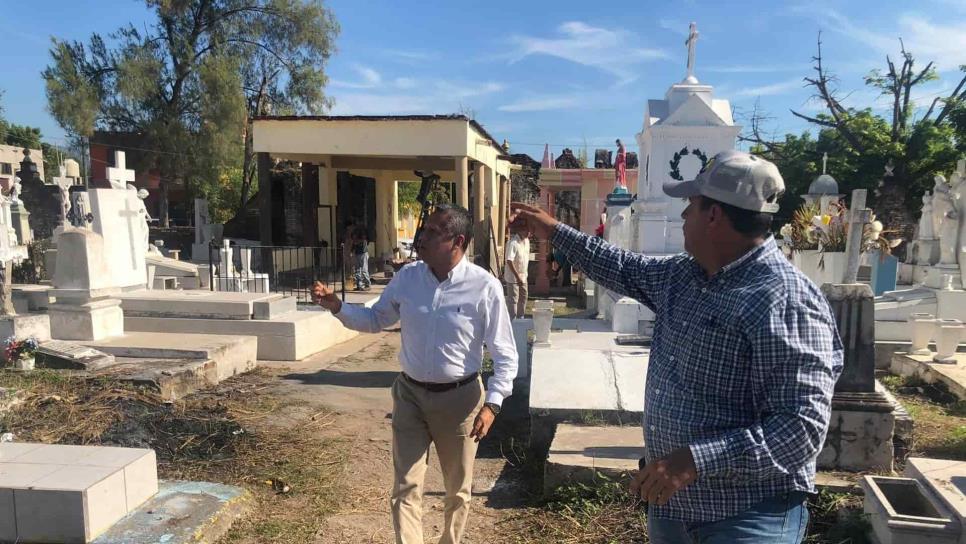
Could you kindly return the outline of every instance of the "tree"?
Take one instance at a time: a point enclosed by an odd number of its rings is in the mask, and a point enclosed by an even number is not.
[[[918,70],[913,53],[906,51],[900,39],[900,65],[887,56],[887,71],[873,70],[864,81],[891,99],[891,111],[885,117],[876,113],[871,107],[861,108],[845,107],[840,96],[837,79],[824,65],[820,33],[817,54],[813,58],[815,75],[803,79],[815,92],[814,97],[826,110],[814,117],[792,110],[794,115],[820,128],[817,141],[804,136],[787,135],[784,141],[769,139],[761,133],[761,117],[757,111],[753,116],[749,134],[741,138],[753,144],[755,150],[776,161],[785,176],[808,163],[816,164],[827,151],[842,191],[858,188],[868,189],[879,217],[906,240],[911,239],[921,195],[931,185],[933,174],[952,168],[958,155],[955,129],[948,120],[965,97],[966,76],[949,96],[936,99],[921,117],[915,117],[916,105],[911,96],[916,87],[937,77],[932,62]],[[935,118],[931,116],[941,102],[943,107]]]
[[[304,3],[276,0],[269,3],[274,13],[270,16],[260,13],[241,18],[242,23],[248,25],[252,33],[261,39],[235,42],[242,62],[242,75],[248,115],[245,130],[244,173],[240,195],[240,206],[244,206],[250,196],[256,173],[252,134],[252,122],[254,117],[272,114],[321,114],[331,106],[331,100],[322,92],[328,80],[323,69],[334,48],[334,40],[340,29],[332,14],[320,1]]]
[[[308,68],[322,66],[301,58],[315,55],[290,40],[292,33],[304,39],[318,19],[303,20],[313,10],[328,14],[319,1],[271,0],[146,0],[154,10],[157,21],[143,32],[130,25],[112,34],[118,45],[109,48],[101,36],[94,33],[87,44],[54,40],[51,51],[52,63],[44,72],[49,107],[57,122],[72,134],[89,137],[98,129],[139,134],[145,151],[139,167],[158,168],[161,180],[161,224],[168,225],[168,187],[174,182],[184,182],[191,193],[208,195],[219,188],[219,174],[232,167],[245,166],[244,150],[250,138],[250,115],[270,110],[271,104],[290,104],[294,109],[316,107],[322,91],[309,89],[320,82],[319,75]],[[284,71],[271,69],[275,61],[286,67]],[[328,36],[331,26],[314,29]],[[264,84],[254,88],[249,86],[260,77]]]

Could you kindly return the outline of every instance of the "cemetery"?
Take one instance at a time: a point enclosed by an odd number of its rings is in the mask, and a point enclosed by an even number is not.
[[[218,195],[219,182],[174,179],[157,151],[149,134],[104,130],[111,137],[87,142],[86,158],[50,161],[51,146],[16,146],[16,168],[0,170],[0,337],[4,348],[0,370],[0,543],[379,542],[388,540],[394,379],[399,376],[400,324],[370,335],[351,330],[312,296],[313,283],[322,282],[346,305],[373,308],[398,270],[418,257],[411,251],[427,215],[439,203],[452,202],[471,212],[473,236],[465,258],[502,280],[510,241],[512,200],[535,204],[563,223],[627,251],[660,258],[685,253],[682,215],[688,200],[665,195],[664,184],[694,179],[717,153],[741,148],[774,160],[776,145],[736,113],[734,88],[713,81],[727,71],[698,69],[696,22],[686,33],[687,68],[621,120],[635,141],[575,154],[569,147],[543,144],[542,162],[497,140],[470,110],[459,113],[342,114],[302,107],[298,96],[276,108],[260,103],[240,125],[219,129],[244,138],[239,194]],[[801,154],[809,166],[781,174],[806,190],[783,195],[772,233],[785,258],[828,300],[844,350],[844,368],[833,389],[830,424],[816,460],[818,494],[809,498],[814,518],[807,537],[815,542],[966,543],[966,149],[959,142],[928,173],[929,189],[895,188],[896,178],[907,173],[890,158],[828,147]],[[472,518],[467,542],[646,542],[644,506],[624,493],[628,480],[643,467],[645,399],[657,316],[646,304],[598,285],[560,255],[549,241],[532,238],[527,256],[530,293],[526,316],[510,320],[519,364],[512,393],[478,453]],[[794,114],[829,131],[843,130],[835,115],[860,115],[836,102],[823,62],[820,37],[815,79],[807,79],[833,115]],[[431,467],[426,513],[438,533],[445,507],[441,471]],[[883,171],[872,180],[845,179],[842,164],[872,161]],[[897,109],[913,84],[912,59],[903,48],[905,86],[895,84]],[[200,130],[178,145],[212,154]],[[852,532],[841,541],[824,534],[836,523]],[[365,90],[369,83],[341,82],[335,88]],[[1,146],[0,163],[12,162],[10,146]],[[914,201],[900,220],[895,202]],[[492,358],[486,358],[481,373],[492,376]]]

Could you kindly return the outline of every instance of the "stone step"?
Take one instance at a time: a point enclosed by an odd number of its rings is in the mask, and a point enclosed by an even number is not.
[[[139,360],[137,367],[153,366],[146,360],[179,360],[181,367],[188,366],[205,375],[212,385],[230,377],[254,369],[257,362],[258,342],[257,338],[250,336],[195,334],[197,330],[183,331],[185,334],[163,332],[127,332],[122,336],[114,337],[99,341],[85,342],[83,344],[119,358],[129,358]],[[178,372],[186,371],[182,367]],[[171,368],[166,371],[175,372]]]
[[[61,543],[88,542],[95,538],[156,494],[158,489],[155,452],[151,450],[109,447],[55,445],[23,443],[0,443],[0,541]]]
[[[569,424],[559,424],[555,436],[551,444],[544,472],[544,493],[548,494],[561,485],[577,482],[592,483],[598,472],[616,480],[638,468],[638,461],[644,454],[643,432],[640,425],[620,426],[581,426]]]

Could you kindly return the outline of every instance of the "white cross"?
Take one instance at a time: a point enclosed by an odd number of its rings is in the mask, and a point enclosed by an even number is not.
[[[841,281],[845,284],[856,283],[863,242],[865,225],[871,222],[872,211],[866,207],[867,189],[855,189],[852,193],[851,207],[846,242],[846,255],[847,261],[844,276]]]
[[[135,170],[126,169],[126,160],[124,151],[115,151],[114,156],[114,163],[116,166],[107,168],[107,176],[112,188],[126,190],[128,182],[133,183],[135,180]]]
[[[685,43],[688,48],[687,77],[693,77],[694,73],[696,42],[698,38],[699,34],[696,29],[696,23],[692,22],[691,21],[689,29],[689,36]]]

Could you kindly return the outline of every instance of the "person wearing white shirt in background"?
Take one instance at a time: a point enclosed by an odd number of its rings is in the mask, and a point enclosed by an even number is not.
[[[482,268],[468,262],[463,255],[472,237],[472,218],[466,209],[453,205],[440,205],[428,218],[417,240],[418,261],[404,266],[393,278],[372,308],[342,304],[331,289],[316,281],[312,299],[335,315],[349,329],[375,333],[401,320],[401,347],[399,355],[402,371],[392,386],[393,409],[392,420],[394,479],[390,502],[397,544],[422,544],[422,494],[430,444],[435,444],[443,475],[446,496],[443,533],[439,544],[456,544],[461,540],[469,511],[473,468],[478,442],[487,435],[504,399],[511,394],[518,358],[500,281]],[[480,377],[484,344],[492,355],[494,370],[485,393]]]
[[[512,234],[506,246],[506,265],[504,273],[504,280],[507,286],[508,308],[512,318],[523,318],[528,294],[527,274],[530,253],[529,238],[529,231],[524,227],[511,227]]]

